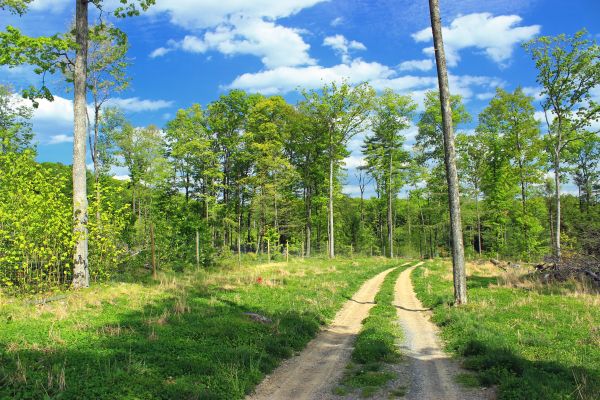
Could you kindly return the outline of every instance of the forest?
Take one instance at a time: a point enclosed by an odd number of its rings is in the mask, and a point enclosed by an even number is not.
[[[317,89],[299,87],[292,98],[230,88],[206,104],[192,103],[162,123],[137,127],[124,110],[109,102],[131,84],[128,35],[109,21],[88,22],[88,5],[102,10],[103,2],[77,0],[73,24],[65,34],[31,38],[10,25],[0,32],[0,66],[33,65],[40,81],[24,89],[11,82],[0,82],[0,322],[7,325],[0,346],[0,398],[77,398],[77,393],[98,398],[244,398],[282,360],[300,352],[369,277],[379,289],[361,301],[377,305],[362,317],[348,370],[333,391],[340,396],[359,389],[366,398],[386,384],[391,397],[436,398],[433,393],[410,397],[409,382],[398,386],[387,366],[402,358],[393,344],[404,337],[390,321],[399,316],[401,326],[413,317],[385,304],[413,300],[394,297],[394,280],[406,279],[441,327],[446,350],[465,358],[464,368],[481,372],[459,375],[465,386],[494,386],[499,398],[595,398],[600,378],[597,350],[584,351],[599,344],[597,304],[600,284],[600,108],[600,48],[588,30],[532,38],[515,50],[527,56],[537,72],[538,96],[518,85],[513,91],[498,86],[481,113],[471,114],[463,96],[449,92],[441,33],[436,37],[435,0],[429,1],[440,86],[420,98],[388,88],[381,90],[368,82],[328,81]],[[40,99],[53,100],[45,75],[58,77],[71,88],[74,101],[74,163],[40,162],[32,119]],[[502,330],[510,325],[510,303],[521,304],[521,296],[539,302],[536,317],[523,307],[522,318],[546,320],[546,339],[530,336],[493,336],[492,318],[504,318]],[[581,323],[580,353],[557,339],[574,321],[551,322],[565,315],[540,316],[557,293],[565,296],[559,312],[568,306]],[[217,338],[230,337],[234,354],[219,353],[205,337],[184,347],[178,340],[192,328]],[[123,1],[110,17],[115,21],[137,17],[154,6],[154,0]],[[0,12],[26,18],[30,0],[0,0]],[[555,366],[541,365],[531,348],[558,347],[546,360]],[[163,337],[186,358],[154,359],[167,350]],[[36,330],[58,348],[46,351],[33,344]],[[357,141],[363,156],[357,169],[347,168]],[[82,366],[98,363],[84,374],[90,386],[72,383]],[[96,339],[110,355],[72,343]],[[127,379],[130,368],[153,383]],[[261,383],[254,398],[305,398],[265,395]],[[506,301],[500,313],[486,307]],[[211,369],[211,358],[228,364]],[[207,356],[199,365],[191,351]],[[64,334],[55,334],[46,314]],[[357,191],[346,191],[349,182],[357,182]],[[115,176],[115,168],[127,171],[127,176]],[[154,348],[135,347],[147,340]],[[475,296],[467,304],[466,289]],[[360,375],[373,366],[372,375]],[[231,334],[232,323],[241,330]]]

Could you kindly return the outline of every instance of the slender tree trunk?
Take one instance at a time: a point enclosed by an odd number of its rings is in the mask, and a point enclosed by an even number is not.
[[[200,267],[200,244],[199,231],[200,230],[196,229],[196,243],[195,241],[196,249],[196,270],[198,271]]]
[[[479,193],[477,193],[476,196],[476,210],[477,224],[478,244],[478,253],[481,258],[482,250],[481,227],[480,211],[479,206]]]
[[[154,229],[154,225],[151,221],[150,225],[150,229],[151,249],[151,259],[152,273],[153,279],[157,279],[157,270],[156,259],[155,240]]]
[[[307,257],[311,257],[311,248],[312,214],[312,197],[311,188],[308,186],[306,194],[306,215],[305,238],[305,242],[306,244],[305,253]]]
[[[334,192],[333,175],[334,163],[332,154],[330,155],[329,176],[329,194],[328,227],[329,232],[328,239],[328,252],[330,258],[335,258],[334,231],[334,221],[333,198]]]
[[[96,204],[96,224],[99,224],[101,219],[100,216],[100,207],[101,197],[99,181],[100,179],[98,152],[97,148],[98,144],[99,130],[99,122],[100,106],[94,95],[94,131],[92,143],[90,143],[90,150],[92,158],[94,171],[95,194]]]
[[[74,230],[76,240],[74,256],[73,279],[72,284],[73,288],[83,288],[89,286],[88,243],[88,232],[87,228],[88,216],[88,209],[86,179],[87,102],[86,97],[88,39],[88,0],[76,0],[76,42],[78,46],[75,63],[74,74],[74,133],[73,156],[73,196]]]
[[[439,6],[439,0],[429,0],[431,21],[440,92],[440,99],[442,111],[446,173],[448,184],[449,206],[452,236],[452,251],[455,298],[455,304],[466,304],[467,300],[466,285],[466,278],[460,208],[459,185],[455,159],[455,153],[453,127],[446,63],[443,42]]]
[[[394,257],[393,242],[393,229],[392,200],[392,169],[393,161],[392,154],[390,154],[389,163],[389,171],[388,194],[387,219],[388,231],[388,237],[389,255],[390,259]]]
[[[555,196],[556,214],[554,235],[555,235],[555,254],[559,259],[561,256],[561,202],[560,195],[561,191],[560,182],[560,153],[557,152],[555,156]]]

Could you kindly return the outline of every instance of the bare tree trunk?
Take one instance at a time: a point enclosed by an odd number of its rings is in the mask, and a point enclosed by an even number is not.
[[[152,274],[153,280],[157,278],[156,254],[155,244],[154,225],[155,224],[151,223],[150,222],[150,228],[151,250],[151,258]]]
[[[390,259],[394,257],[393,246],[393,226],[392,203],[392,167],[393,161],[392,156],[390,153],[389,174],[388,199],[387,214],[388,235],[389,255]]]
[[[306,244],[305,253],[307,257],[311,257],[311,251],[312,217],[312,198],[311,187],[307,188],[306,201],[306,223],[305,242]]]
[[[562,257],[561,256],[561,216],[560,181],[560,154],[557,153],[555,156],[555,172],[554,176],[555,180],[555,195],[556,213],[555,228],[554,232],[555,236],[555,253],[558,258]]]
[[[196,270],[199,270],[200,266],[200,247],[199,232],[197,228],[196,230],[196,243],[195,241],[196,249]]]
[[[480,257],[482,253],[481,227],[481,223],[479,205],[479,193],[477,193],[476,198],[476,206],[477,224],[478,244],[478,253]]]
[[[89,286],[88,243],[88,232],[87,228],[88,214],[88,209],[86,179],[86,149],[87,127],[86,89],[87,73],[88,31],[88,0],[76,0],[76,42],[78,46],[75,63],[74,74],[74,133],[73,156],[73,196],[74,230],[76,241],[74,256],[73,279],[72,284],[73,288],[83,288]]]
[[[452,114],[450,103],[450,97],[447,72],[442,33],[439,6],[439,0],[429,0],[431,21],[440,92],[443,126],[446,173],[448,183],[449,205],[452,239],[452,249],[455,303],[458,305],[467,303],[465,263],[461,221],[461,216],[458,178],[455,160],[455,153]]]
[[[334,193],[333,176],[333,172],[334,164],[333,157],[334,156],[330,155],[329,176],[329,191],[328,230],[328,252],[330,258],[335,258],[334,231],[334,221],[333,198]]]

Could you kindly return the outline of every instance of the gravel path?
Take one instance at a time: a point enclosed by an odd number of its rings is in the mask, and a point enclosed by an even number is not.
[[[365,282],[352,298],[345,303],[343,307],[337,314],[332,324],[317,335],[299,355],[283,362],[271,375],[267,376],[257,388],[254,394],[247,397],[247,400],[317,400],[327,398],[335,384],[339,381],[344,370],[349,361],[354,341],[362,326],[362,322],[368,315],[369,311],[374,305],[374,299],[386,275],[395,268],[390,268]]]
[[[395,298],[394,302],[405,339],[401,345],[401,352],[408,360],[405,364],[405,373],[408,377],[408,390],[405,399],[410,400],[456,400],[489,399],[492,392],[481,389],[468,389],[461,386],[455,381],[455,376],[461,371],[457,364],[445,353],[441,349],[436,327],[429,319],[429,311],[424,308],[414,292],[410,274],[421,262],[401,273],[395,285]]]

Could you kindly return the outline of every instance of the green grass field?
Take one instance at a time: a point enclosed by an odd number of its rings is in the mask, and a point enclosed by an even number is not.
[[[318,260],[299,260],[276,264],[218,268],[193,274],[161,275],[159,282],[119,283],[68,293],[66,298],[43,305],[24,305],[24,299],[0,297],[0,399],[241,399],[283,359],[300,350],[335,313],[366,279],[393,265],[384,259],[330,261]],[[256,322],[245,312],[256,313],[271,319],[272,323]]]
[[[468,279],[469,305],[459,308],[450,306],[452,299],[451,266],[443,262],[433,262],[416,269],[412,276],[418,296],[426,307],[434,307],[434,320],[442,329],[442,335],[449,351],[464,357],[464,367],[477,371],[475,384],[497,385],[499,399],[547,400],[570,399],[600,399],[600,299],[597,294],[588,294],[574,283],[569,283],[559,286],[544,286],[523,278],[507,276],[497,277],[498,273],[489,267],[471,266]]]

